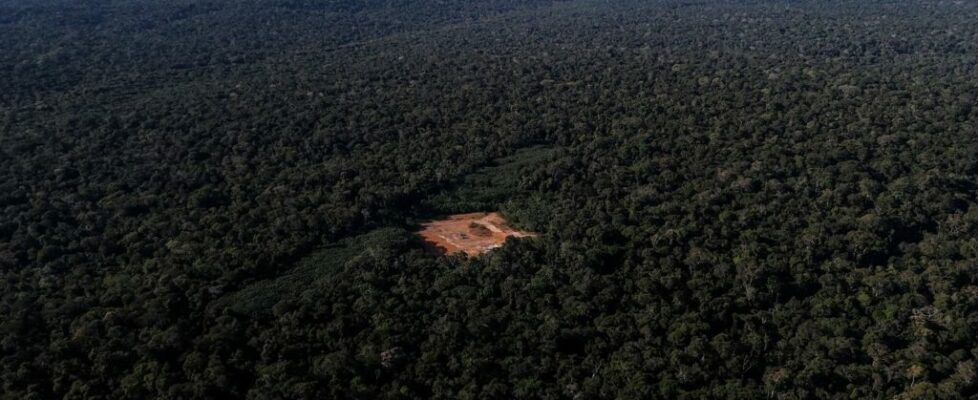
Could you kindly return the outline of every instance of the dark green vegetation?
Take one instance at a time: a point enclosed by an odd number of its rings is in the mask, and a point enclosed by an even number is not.
[[[978,107],[978,4],[966,1],[566,1],[141,1],[93,2],[0,0],[0,398],[7,399],[595,398],[961,398],[978,395]],[[424,252],[409,230],[432,214],[496,208],[541,236],[514,242],[479,259],[438,258]]]

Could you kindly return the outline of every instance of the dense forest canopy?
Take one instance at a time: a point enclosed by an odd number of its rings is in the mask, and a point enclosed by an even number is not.
[[[559,399],[626,398],[699,399],[951,399],[978,396],[978,241],[978,4],[966,1],[715,1],[207,0],[118,1],[0,0],[0,399],[399,399]],[[431,255],[412,232],[431,217],[496,210],[537,237],[516,240],[480,257]]]

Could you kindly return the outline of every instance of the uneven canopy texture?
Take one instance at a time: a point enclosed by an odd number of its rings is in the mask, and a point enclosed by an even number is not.
[[[333,399],[552,399],[967,398],[977,395],[978,259],[978,107],[978,5],[970,1],[395,1],[213,0],[111,1],[0,0],[0,399]],[[433,216],[496,209],[537,235],[473,259],[430,256],[410,230]]]

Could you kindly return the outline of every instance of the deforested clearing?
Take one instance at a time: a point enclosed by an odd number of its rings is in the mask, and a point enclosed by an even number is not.
[[[440,254],[452,254],[463,252],[470,256],[478,255],[499,247],[505,242],[508,237],[531,237],[536,235],[532,233],[517,230],[510,227],[505,219],[497,212],[479,212],[451,215],[445,219],[433,221],[423,224],[423,229],[417,233],[429,244],[431,249]]]

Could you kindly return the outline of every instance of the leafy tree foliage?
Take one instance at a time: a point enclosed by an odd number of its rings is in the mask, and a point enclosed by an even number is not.
[[[0,362],[0,399],[159,398],[444,398],[661,398],[665,399],[964,398],[977,395],[975,330],[978,320],[978,137],[975,132],[978,49],[977,6],[968,2],[880,1],[488,1],[480,2],[257,0],[86,2],[0,0]],[[475,259],[427,255],[410,231],[419,221],[444,213],[498,209],[519,225],[540,233]]]

